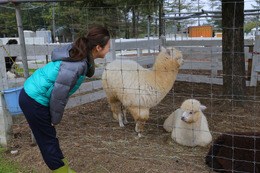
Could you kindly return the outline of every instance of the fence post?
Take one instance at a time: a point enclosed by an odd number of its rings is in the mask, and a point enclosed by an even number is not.
[[[7,148],[10,143],[12,140],[12,117],[8,110],[5,108],[7,108],[4,97],[3,96],[1,92],[0,99],[0,146],[6,148]],[[8,85],[6,71],[5,62],[4,51],[3,47],[0,47],[0,87],[0,91],[7,89],[8,89]],[[3,45],[1,39],[0,42],[0,46],[2,46]]]
[[[48,55],[46,55],[46,63],[44,64],[48,64]]]
[[[255,41],[254,49],[253,52],[252,65],[251,78],[250,82],[250,86],[256,86],[257,84],[258,76],[258,72],[260,72],[260,60],[259,62],[260,54],[259,56],[260,50],[260,35],[257,35]]]
[[[112,60],[116,60],[116,46],[115,39],[111,39],[110,45],[110,49],[112,54]]]
[[[211,60],[211,77],[213,77],[213,78],[217,77],[218,66],[219,64],[219,59],[218,58],[214,58],[215,57],[214,54],[217,53],[217,46],[213,46],[211,50],[211,56],[213,57]]]
[[[137,56],[139,59],[142,55],[142,49],[141,48],[137,48]]]
[[[166,48],[166,37],[165,36],[161,36],[161,41],[162,45],[160,46],[164,46],[162,47]]]
[[[19,3],[15,3],[16,15],[17,24],[19,36],[21,53],[23,66],[24,72],[24,77],[27,79],[29,76],[29,72],[27,58],[26,47],[25,45],[24,32],[22,24],[21,11]]]

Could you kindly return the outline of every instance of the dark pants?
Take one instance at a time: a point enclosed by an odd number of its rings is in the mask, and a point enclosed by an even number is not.
[[[58,139],[57,139],[56,135],[56,131],[55,127],[51,125],[51,117],[49,109],[49,107],[44,106],[40,104],[34,100],[25,93],[24,89],[22,89],[19,98],[19,104],[27,120],[39,147],[44,160],[48,167],[52,170],[54,170],[64,166],[64,164],[62,160],[64,157],[60,148]]]

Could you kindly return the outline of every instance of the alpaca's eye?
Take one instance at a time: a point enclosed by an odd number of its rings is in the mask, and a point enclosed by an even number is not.
[[[194,113],[192,112],[188,113],[190,114]]]

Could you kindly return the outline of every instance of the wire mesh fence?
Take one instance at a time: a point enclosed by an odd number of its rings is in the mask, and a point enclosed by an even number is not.
[[[259,148],[259,139],[260,123],[258,114],[259,110],[259,85],[250,86],[252,76],[250,70],[257,68],[257,63],[249,62],[254,58],[258,58],[258,47],[251,48],[257,43],[255,37],[245,34],[244,49],[245,65],[246,75],[242,77],[247,79],[246,96],[237,100],[234,94],[228,95],[223,92],[223,69],[222,58],[223,52],[221,35],[223,28],[219,24],[220,19],[217,15],[209,19],[206,15],[206,20],[195,18],[179,20],[170,18],[177,17],[171,2],[164,3],[164,9],[170,11],[164,15],[162,26],[164,37],[159,37],[159,4],[124,5],[108,7],[90,7],[83,3],[76,2],[69,5],[65,3],[25,3],[21,5],[24,29],[29,31],[25,31],[27,54],[30,75],[51,61],[50,55],[53,49],[73,42],[76,38],[85,34],[90,27],[97,26],[104,26],[110,30],[112,37],[110,50],[105,59],[96,59],[96,75],[92,78],[87,78],[77,92],[71,96],[60,124],[56,126],[61,148],[71,167],[78,172],[208,172],[213,170],[208,167],[219,163],[222,167],[218,167],[217,171],[227,169],[236,172],[256,172],[260,169]],[[50,172],[43,160],[36,144],[32,142],[31,131],[23,115],[12,115],[13,123],[9,122],[13,132],[9,151],[18,151],[18,154],[6,154],[7,157],[22,163],[27,171]],[[213,141],[204,146],[189,146],[181,145],[171,132],[165,131],[164,122],[172,113],[178,110],[186,99],[195,99],[208,108],[202,111],[206,119],[199,118],[198,122],[188,123],[182,120],[180,124],[189,124],[189,127],[174,124],[174,130],[186,131],[181,140],[191,140],[193,145],[200,139],[195,138],[195,134],[206,132],[200,128],[207,123]],[[16,75],[14,79],[3,71],[5,66],[1,65],[2,81],[6,81],[8,88],[12,88],[22,86],[25,80],[22,76],[23,70],[19,45],[5,45],[9,39],[18,39],[13,5],[7,4],[0,7],[7,20],[4,25],[0,24],[2,39],[0,58],[18,56],[15,62],[16,68],[10,71]],[[170,52],[170,58],[174,59],[175,54],[173,47],[180,51],[185,62],[178,70],[175,82],[171,82],[177,69],[167,69],[161,66],[156,62],[159,58],[159,53],[163,51],[162,46],[166,47]],[[127,108],[126,116],[128,123],[122,120],[124,127],[120,127],[120,116],[112,114],[113,106],[106,97],[115,90],[119,90],[119,95],[125,98],[117,98],[119,111],[123,119],[123,107]],[[134,115],[133,107],[137,107],[137,115],[143,107],[148,108],[148,116],[140,139],[136,130],[137,119]],[[114,60],[118,60],[118,66],[113,70],[115,74],[106,76],[112,79],[111,85],[105,94],[102,84],[108,79],[101,78],[103,71],[109,72],[108,65]],[[203,28],[198,32],[190,26],[198,24],[198,22],[207,24],[212,27]],[[256,18],[255,14],[244,18],[247,20]],[[152,102],[156,103],[150,106],[144,105],[144,102]],[[180,15],[184,17],[193,14],[188,12]],[[163,65],[168,66],[175,65],[172,61]],[[8,107],[4,104],[3,110],[7,111]],[[195,107],[190,112],[195,115]],[[223,168],[224,161],[229,166]],[[136,77],[129,78],[133,72]],[[258,71],[254,77],[258,80]],[[123,66],[126,59],[128,64]],[[212,6],[215,11],[217,7]],[[174,123],[178,122],[176,118]]]

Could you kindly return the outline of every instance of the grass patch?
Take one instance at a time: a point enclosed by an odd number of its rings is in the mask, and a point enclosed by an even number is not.
[[[3,148],[0,148],[0,173],[27,173],[21,166],[19,163],[16,163],[12,161],[5,156],[5,151],[7,151]]]
[[[38,69],[28,69],[29,73],[32,73],[36,71]],[[19,68],[18,70],[17,68],[17,71],[22,72],[24,71],[23,68]]]
[[[46,64],[46,63],[42,61],[43,62],[36,62],[32,64]]]

